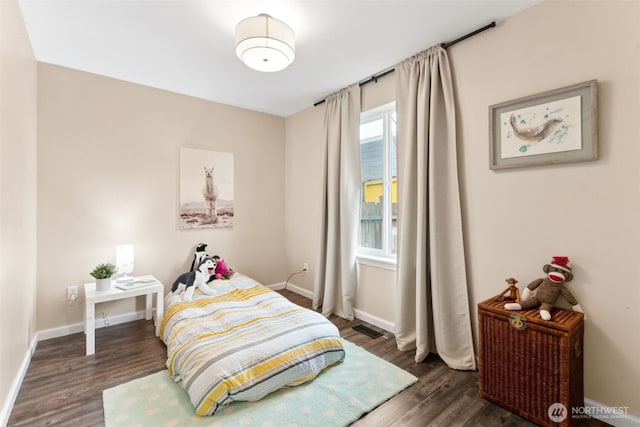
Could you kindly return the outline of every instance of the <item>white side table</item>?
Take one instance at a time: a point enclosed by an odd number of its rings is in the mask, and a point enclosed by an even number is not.
[[[156,336],[159,336],[161,322],[164,312],[164,285],[152,275],[135,276],[135,282],[142,281],[150,283],[142,286],[124,290],[117,288],[115,280],[110,290],[104,291],[96,291],[96,282],[84,284],[85,296],[85,315],[86,355],[91,355],[95,353],[95,305],[99,303],[144,295],[146,295],[146,303],[145,318],[148,320],[152,318],[152,304],[153,294],[156,293],[156,308],[155,331]]]

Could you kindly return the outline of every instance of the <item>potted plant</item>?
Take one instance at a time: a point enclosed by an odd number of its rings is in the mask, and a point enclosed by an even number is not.
[[[116,266],[112,263],[101,263],[96,266],[92,272],[89,274],[96,279],[96,291],[105,291],[110,290],[111,286],[111,276],[117,272]]]

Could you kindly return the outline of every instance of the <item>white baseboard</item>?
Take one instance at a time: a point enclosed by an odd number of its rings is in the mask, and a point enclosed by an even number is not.
[[[12,383],[7,397],[2,407],[0,414],[0,426],[6,426],[22,383],[27,372],[32,356],[36,349],[38,342],[54,338],[65,336],[76,333],[83,333],[85,324],[81,322],[36,332],[24,357],[20,367]],[[107,321],[103,318],[95,319],[95,329],[102,328],[102,327],[124,323],[145,318],[145,311],[127,313],[111,317],[107,317]]]
[[[380,318],[361,310],[355,309],[354,312],[356,318],[369,323],[393,334],[395,329],[393,323]],[[300,287],[291,283],[286,284],[287,289],[299,295],[312,299],[313,295],[312,291]],[[274,290],[283,290],[286,283],[282,282],[277,284],[268,285],[268,287]]]
[[[71,334],[84,332],[84,323],[80,322],[60,327],[45,330],[37,332],[37,340],[38,342],[50,339],[69,335]],[[112,316],[107,316],[106,318],[100,317],[95,319],[95,328],[98,329],[108,326],[120,324],[145,318],[145,310],[133,312]],[[153,312],[155,317],[155,309],[154,307]]]
[[[33,354],[36,349],[38,342],[45,340],[83,332],[85,325],[81,322],[73,324],[36,332],[25,355],[19,370],[15,377],[0,413],[0,426],[5,426],[8,422],[12,409],[25,376]],[[640,417],[627,413],[627,408],[610,407],[585,397],[585,408],[590,411],[590,416],[616,427],[640,427]],[[146,311],[142,311],[127,313],[108,318],[108,325],[102,317],[95,320],[95,327],[98,328],[144,319]],[[371,324],[392,333],[394,332],[394,325],[387,321],[360,310],[355,309],[356,318]],[[308,298],[312,300],[312,292],[293,284],[288,283],[286,287],[293,292]],[[268,287],[275,290],[282,290],[285,286],[285,282],[269,285]]]
[[[313,299],[313,292],[306,289],[298,286],[292,283],[286,283],[286,288],[291,291],[297,294],[305,297],[309,299]],[[266,286],[274,290],[281,290],[285,288],[285,282],[282,282]]]
[[[37,344],[36,336],[34,335],[26,352],[19,369],[11,385],[6,399],[2,407],[0,414],[0,425],[4,427],[8,422],[16,399],[29,366],[31,358],[35,351]]]
[[[372,315],[361,310],[354,309],[354,313],[356,318],[371,324],[393,334],[395,331],[395,327],[393,323]]]
[[[584,401],[585,415],[587,411],[591,418],[594,418],[616,427],[640,427],[640,417],[629,413],[627,407],[610,407],[586,397],[585,396]]]

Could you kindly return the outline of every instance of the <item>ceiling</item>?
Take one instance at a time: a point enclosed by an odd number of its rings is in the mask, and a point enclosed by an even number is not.
[[[222,103],[285,117],[309,107],[329,94],[393,66],[404,59],[441,42],[451,41],[495,20],[500,25],[501,20],[535,4],[540,0],[402,1],[346,1],[306,0],[302,1],[136,0],[20,0],[20,4],[37,61],[58,65]],[[241,19],[261,13],[267,13],[289,24],[296,34],[296,59],[287,69],[276,73],[262,73],[248,68],[234,55],[234,28]]]

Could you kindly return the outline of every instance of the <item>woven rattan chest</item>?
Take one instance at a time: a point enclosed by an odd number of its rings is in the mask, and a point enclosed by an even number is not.
[[[491,299],[478,304],[479,352],[479,395],[500,405],[540,425],[555,426],[572,426],[572,407],[577,413],[583,406],[583,341],[584,325],[583,314],[567,310],[553,309],[551,321],[541,320],[538,310],[510,311],[503,308],[505,302]]]

